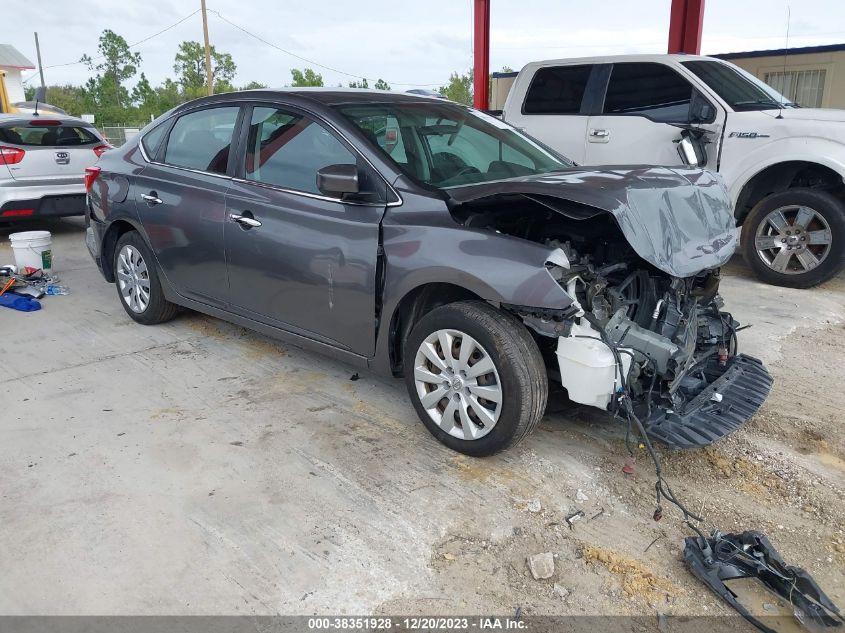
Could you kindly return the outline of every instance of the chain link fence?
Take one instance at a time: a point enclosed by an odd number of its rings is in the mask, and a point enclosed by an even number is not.
[[[121,126],[104,126],[98,128],[101,132],[106,140],[113,146],[118,147],[138,134],[143,125],[123,125]]]

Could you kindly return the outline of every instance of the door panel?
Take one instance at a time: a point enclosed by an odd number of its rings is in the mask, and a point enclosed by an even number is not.
[[[380,225],[385,205],[375,206],[342,202],[319,193],[316,187],[316,170],[328,165],[358,163],[355,155],[344,143],[310,117],[280,108],[254,107],[246,136],[242,178],[234,181],[226,199],[225,245],[229,276],[231,309],[246,316],[369,356],[374,353],[376,277]],[[369,180],[360,164],[362,188]],[[249,219],[249,223],[236,221],[232,216]]]
[[[251,217],[261,225],[249,229],[230,219],[224,224],[232,309],[269,324],[285,327],[314,338],[335,343],[362,355],[372,355],[374,349],[376,276],[379,230],[383,207],[346,205],[271,189],[257,184],[237,181],[227,195],[227,214]]]
[[[177,292],[188,298],[223,308],[228,301],[228,280],[224,247],[225,196],[232,180],[226,176],[233,135],[240,106],[219,106],[190,112],[179,117],[171,129],[165,142],[162,161],[167,164],[149,163],[135,179],[135,206],[152,248],[164,273]]]
[[[712,122],[695,124],[697,128],[711,132],[704,137],[710,142],[705,147],[708,159],[707,167],[716,171],[718,159],[718,147],[725,118],[724,110],[704,99],[687,79],[666,64],[650,63],[616,63],[611,71],[603,106],[603,114],[591,116],[587,124],[585,162],[590,165],[638,164],[676,166],[683,164],[677,150],[681,129],[675,124],[689,124],[691,108],[706,104],[712,108]]]
[[[164,273],[178,293],[191,299],[220,307],[226,304],[228,286],[224,252],[225,195],[230,183],[228,179],[197,173],[151,163],[135,179],[135,206],[151,246]],[[141,196],[156,197],[161,203],[150,202]]]

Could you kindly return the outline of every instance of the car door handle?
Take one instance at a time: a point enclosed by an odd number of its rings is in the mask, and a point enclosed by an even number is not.
[[[155,205],[162,204],[163,201],[155,195],[155,192],[151,192],[150,194],[142,194],[142,199],[151,205]]]
[[[596,138],[608,138],[610,135],[610,131],[606,129],[591,129],[589,133],[590,136]]]
[[[230,214],[230,218],[231,220],[240,224],[245,227],[253,228],[262,226],[261,222],[253,218],[242,215],[236,214]]]

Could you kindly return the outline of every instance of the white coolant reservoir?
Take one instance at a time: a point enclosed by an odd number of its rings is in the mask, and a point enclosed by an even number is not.
[[[598,331],[582,319],[582,324],[574,324],[569,337],[559,337],[556,355],[558,359],[562,386],[566,388],[570,399],[575,402],[597,407],[606,410],[613,394],[621,383],[617,365],[614,355],[609,348],[601,339]],[[624,372],[626,377],[632,361],[630,354],[620,354]]]

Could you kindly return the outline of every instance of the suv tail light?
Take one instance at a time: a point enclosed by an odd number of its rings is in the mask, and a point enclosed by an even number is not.
[[[102,154],[111,149],[113,149],[113,146],[109,144],[102,144],[93,148],[94,152],[98,158],[102,156]]]
[[[84,181],[86,194],[90,190],[94,182],[101,173],[101,167],[86,167],[85,172]]]
[[[22,149],[11,147],[0,146],[0,161],[8,165],[12,165],[20,163],[23,159],[26,152]]]

